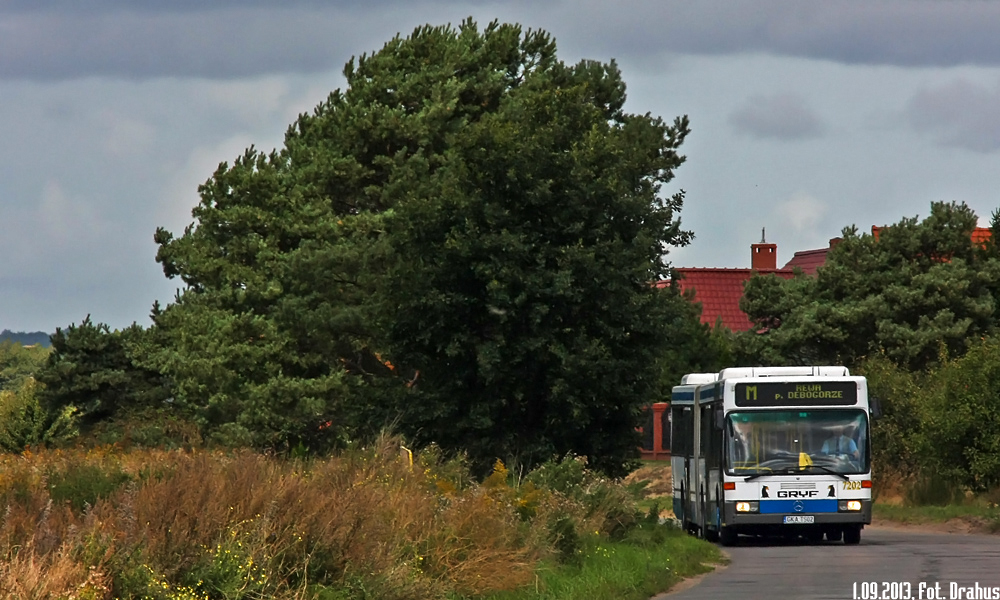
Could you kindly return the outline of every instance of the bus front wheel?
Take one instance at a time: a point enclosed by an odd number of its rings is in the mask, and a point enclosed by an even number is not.
[[[736,530],[732,527],[723,525],[719,532],[719,541],[722,546],[731,546],[735,545],[738,537]]]
[[[850,545],[855,545],[860,543],[861,535],[861,526],[849,526],[844,528],[843,535],[844,543]]]

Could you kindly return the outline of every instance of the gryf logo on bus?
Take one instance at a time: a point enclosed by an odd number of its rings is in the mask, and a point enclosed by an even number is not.
[[[777,492],[777,497],[782,498],[809,498],[817,496],[819,494],[819,490],[781,490]]]

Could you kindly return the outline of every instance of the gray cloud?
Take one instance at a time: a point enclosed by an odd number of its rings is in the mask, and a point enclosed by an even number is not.
[[[823,2],[802,2],[798,0],[706,0],[699,2],[648,0],[624,3],[633,9],[623,9],[622,4],[590,0],[584,7],[563,5],[565,16],[579,26],[589,22],[593,42],[617,52],[645,54],[655,51],[713,55],[747,53],[762,53],[825,60],[848,64],[876,64],[902,66],[950,66],[959,64],[1000,65],[1000,38],[996,34],[1000,21],[1000,3],[975,0],[942,1],[930,0],[881,0],[877,2],[858,2],[854,0],[827,0]]]
[[[918,91],[910,100],[905,110],[905,115],[914,131],[931,136],[937,144],[946,147],[957,147],[980,153],[990,153],[1000,151],[1000,81],[993,88],[957,78],[950,83]]]
[[[758,138],[790,141],[816,138],[822,134],[824,127],[819,117],[813,113],[803,98],[795,94],[782,93],[766,96],[752,96],[738,109],[729,115],[728,122],[736,132]]]
[[[99,14],[119,12],[146,13],[156,14],[189,12],[194,13],[203,13],[236,8],[274,8],[276,4],[273,0],[212,0],[208,2],[202,0],[90,0],[84,4],[76,0],[6,0],[0,8],[0,12],[13,13],[39,12],[58,13],[76,13]],[[282,0],[281,7],[304,7],[350,9],[370,9],[374,7],[401,4],[400,0],[371,0],[361,3],[356,0]],[[444,0],[464,4],[476,4],[480,2],[464,0]]]
[[[138,82],[93,78],[56,83],[0,82],[5,109],[0,118],[0,257],[0,328],[51,330],[90,315],[119,328],[135,320],[144,321],[154,300],[170,301],[178,284],[165,278],[155,259],[156,247],[151,237],[159,225],[179,234],[191,220],[190,210],[198,201],[197,186],[208,179],[221,161],[230,161],[252,143],[265,151],[280,144],[286,127],[299,113],[309,110],[340,82],[335,73],[307,76],[273,76],[234,81],[164,78]]]
[[[356,41],[348,37],[352,27],[350,14],[334,20],[326,13],[315,14],[307,10],[271,11],[239,8],[227,11],[160,14],[124,13],[88,15],[56,14],[25,14],[4,18],[0,27],[0,78],[54,80],[96,75],[134,78],[173,76],[231,78],[283,71],[312,72],[334,68],[334,57],[348,56],[357,50]]]
[[[584,48],[596,58],[648,56],[655,53],[708,54],[764,53],[856,64],[884,64],[902,66],[1000,65],[1000,2],[969,1],[887,0],[869,4],[846,0],[806,3],[795,0],[709,0],[695,3],[673,0],[555,2],[540,5],[440,0],[380,0],[362,5],[345,1],[295,0],[278,5],[260,0],[222,0],[208,4],[194,1],[110,0],[82,3],[59,0],[40,3],[18,0],[0,5],[0,77],[43,80],[99,75],[126,77],[189,76],[225,78],[280,72],[310,73],[340,66],[341,57],[365,51],[358,21],[383,23],[382,40],[426,22],[457,22],[472,13],[483,23],[497,16],[512,16],[527,27],[549,28],[566,48]]]

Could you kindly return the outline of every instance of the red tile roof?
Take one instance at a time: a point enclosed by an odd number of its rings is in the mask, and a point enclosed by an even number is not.
[[[702,303],[701,322],[714,326],[720,318],[722,325],[735,332],[746,331],[751,328],[751,323],[746,315],[739,308],[739,301],[743,294],[744,285],[755,271],[748,268],[676,268],[681,278],[679,282],[682,291],[694,290],[694,302]],[[787,279],[793,277],[795,267],[807,275],[814,276],[818,268],[824,264],[829,251],[839,242],[841,238],[832,238],[828,248],[796,252],[791,260],[781,269],[759,269],[755,272],[763,274],[772,273]],[[973,243],[984,244],[990,237],[990,228],[976,228],[971,235]],[[885,227],[872,226],[872,234],[877,241],[880,231]]]
[[[756,272],[747,268],[677,268],[676,270],[681,277],[679,281],[682,291],[694,290],[694,302],[701,303],[702,309],[701,322],[714,326],[719,318],[723,325],[733,331],[745,331],[750,329],[752,324],[746,315],[739,308],[739,301],[743,294],[744,283]],[[793,276],[792,270],[765,269],[756,271],[761,274],[772,273],[787,279]]]
[[[821,248],[823,249],[809,250],[796,252],[793,257],[783,268],[783,270],[793,271],[795,267],[801,269],[805,275],[815,275],[818,268],[824,264],[830,248]]]
[[[983,244],[991,238],[991,232],[990,228],[978,227],[973,230],[971,235],[971,239],[974,244],[981,245]],[[873,237],[878,240],[881,230],[889,226],[873,226],[871,227]]]

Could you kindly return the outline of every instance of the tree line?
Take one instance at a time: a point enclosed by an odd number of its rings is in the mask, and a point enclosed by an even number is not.
[[[15,332],[8,329],[0,330],[0,342],[9,341],[15,343],[19,343],[26,346],[37,344],[48,347],[50,343],[50,334],[41,331],[29,332],[25,332],[21,331]]]

